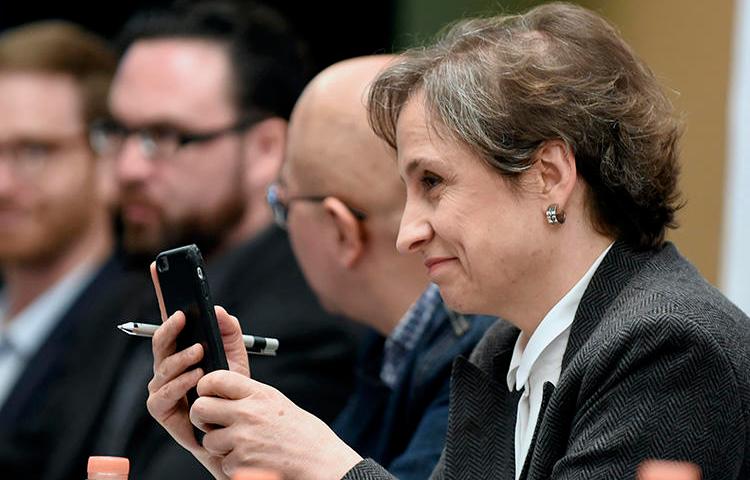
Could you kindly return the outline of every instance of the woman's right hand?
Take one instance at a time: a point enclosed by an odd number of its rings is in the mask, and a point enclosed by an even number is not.
[[[184,350],[176,353],[176,338],[185,325],[185,315],[181,312],[177,312],[171,316],[157,329],[152,340],[152,345],[154,360],[152,380],[148,383],[148,393],[147,408],[152,417],[167,430],[170,435],[182,446],[193,453],[202,448],[197,442],[189,418],[189,408],[186,395],[189,390],[195,387],[204,374],[201,368],[193,368],[203,357],[203,347],[198,343]]]
[[[185,325],[185,315],[181,312],[177,312],[166,320],[157,330],[152,340],[154,360],[154,375],[148,386],[149,396],[147,402],[147,407],[150,414],[181,446],[189,451],[217,478],[226,478],[222,470],[220,459],[210,455],[196,439],[189,415],[189,407],[186,397],[188,391],[195,387],[204,374],[201,368],[193,368],[204,356],[202,345],[196,344],[182,351],[176,352],[176,338]],[[249,363],[238,320],[229,314],[221,307],[215,307],[216,315],[230,370],[249,378]]]

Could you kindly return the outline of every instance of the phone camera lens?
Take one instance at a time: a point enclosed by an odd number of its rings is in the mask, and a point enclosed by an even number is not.
[[[157,260],[157,270],[160,272],[165,272],[169,270],[169,265],[168,258],[164,257],[159,257]]]
[[[203,271],[201,267],[197,267],[197,275],[199,279],[204,280],[204,275]]]

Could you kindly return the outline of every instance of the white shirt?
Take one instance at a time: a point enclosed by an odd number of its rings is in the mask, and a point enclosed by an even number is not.
[[[95,264],[87,263],[75,268],[15,316],[8,319],[6,300],[0,297],[0,406],[3,405],[29,361],[41,346],[62,317],[95,274]]]
[[[523,331],[519,336],[515,345],[507,376],[507,383],[510,391],[523,389],[517,408],[517,419],[515,429],[515,479],[519,478],[529,450],[541,407],[543,396],[543,387],[546,381],[556,385],[561,372],[562,361],[567,345],[571,326],[582,297],[594,273],[612,245],[611,243],[594,262],[583,276],[545,316],[524,347]]]

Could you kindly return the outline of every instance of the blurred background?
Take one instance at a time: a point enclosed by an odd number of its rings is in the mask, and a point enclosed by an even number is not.
[[[576,2],[602,13],[614,23],[670,90],[672,98],[686,125],[682,148],[682,189],[686,205],[679,215],[680,227],[670,237],[711,282],[718,286],[746,311],[750,311],[750,215],[750,169],[743,165],[744,153],[750,146],[750,90],[746,85],[750,85],[750,0],[718,0],[714,2],[671,0],[590,0]],[[332,0],[300,2],[288,0],[265,0],[269,4],[285,14],[309,45],[316,70],[351,56],[395,51],[427,41],[444,25],[462,16],[518,11],[543,2],[524,0],[384,0],[366,3]],[[109,38],[113,37],[130,14],[138,8],[164,2],[137,0],[103,3],[70,0],[56,3],[36,1],[0,2],[0,30],[40,18],[63,18],[77,22]]]

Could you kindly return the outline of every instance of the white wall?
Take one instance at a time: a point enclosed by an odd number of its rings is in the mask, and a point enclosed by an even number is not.
[[[721,262],[719,284],[724,293],[746,312],[750,312],[750,157],[750,86],[750,0],[736,0],[732,68],[730,80],[729,104],[727,109],[728,115],[727,173],[725,195]]]

